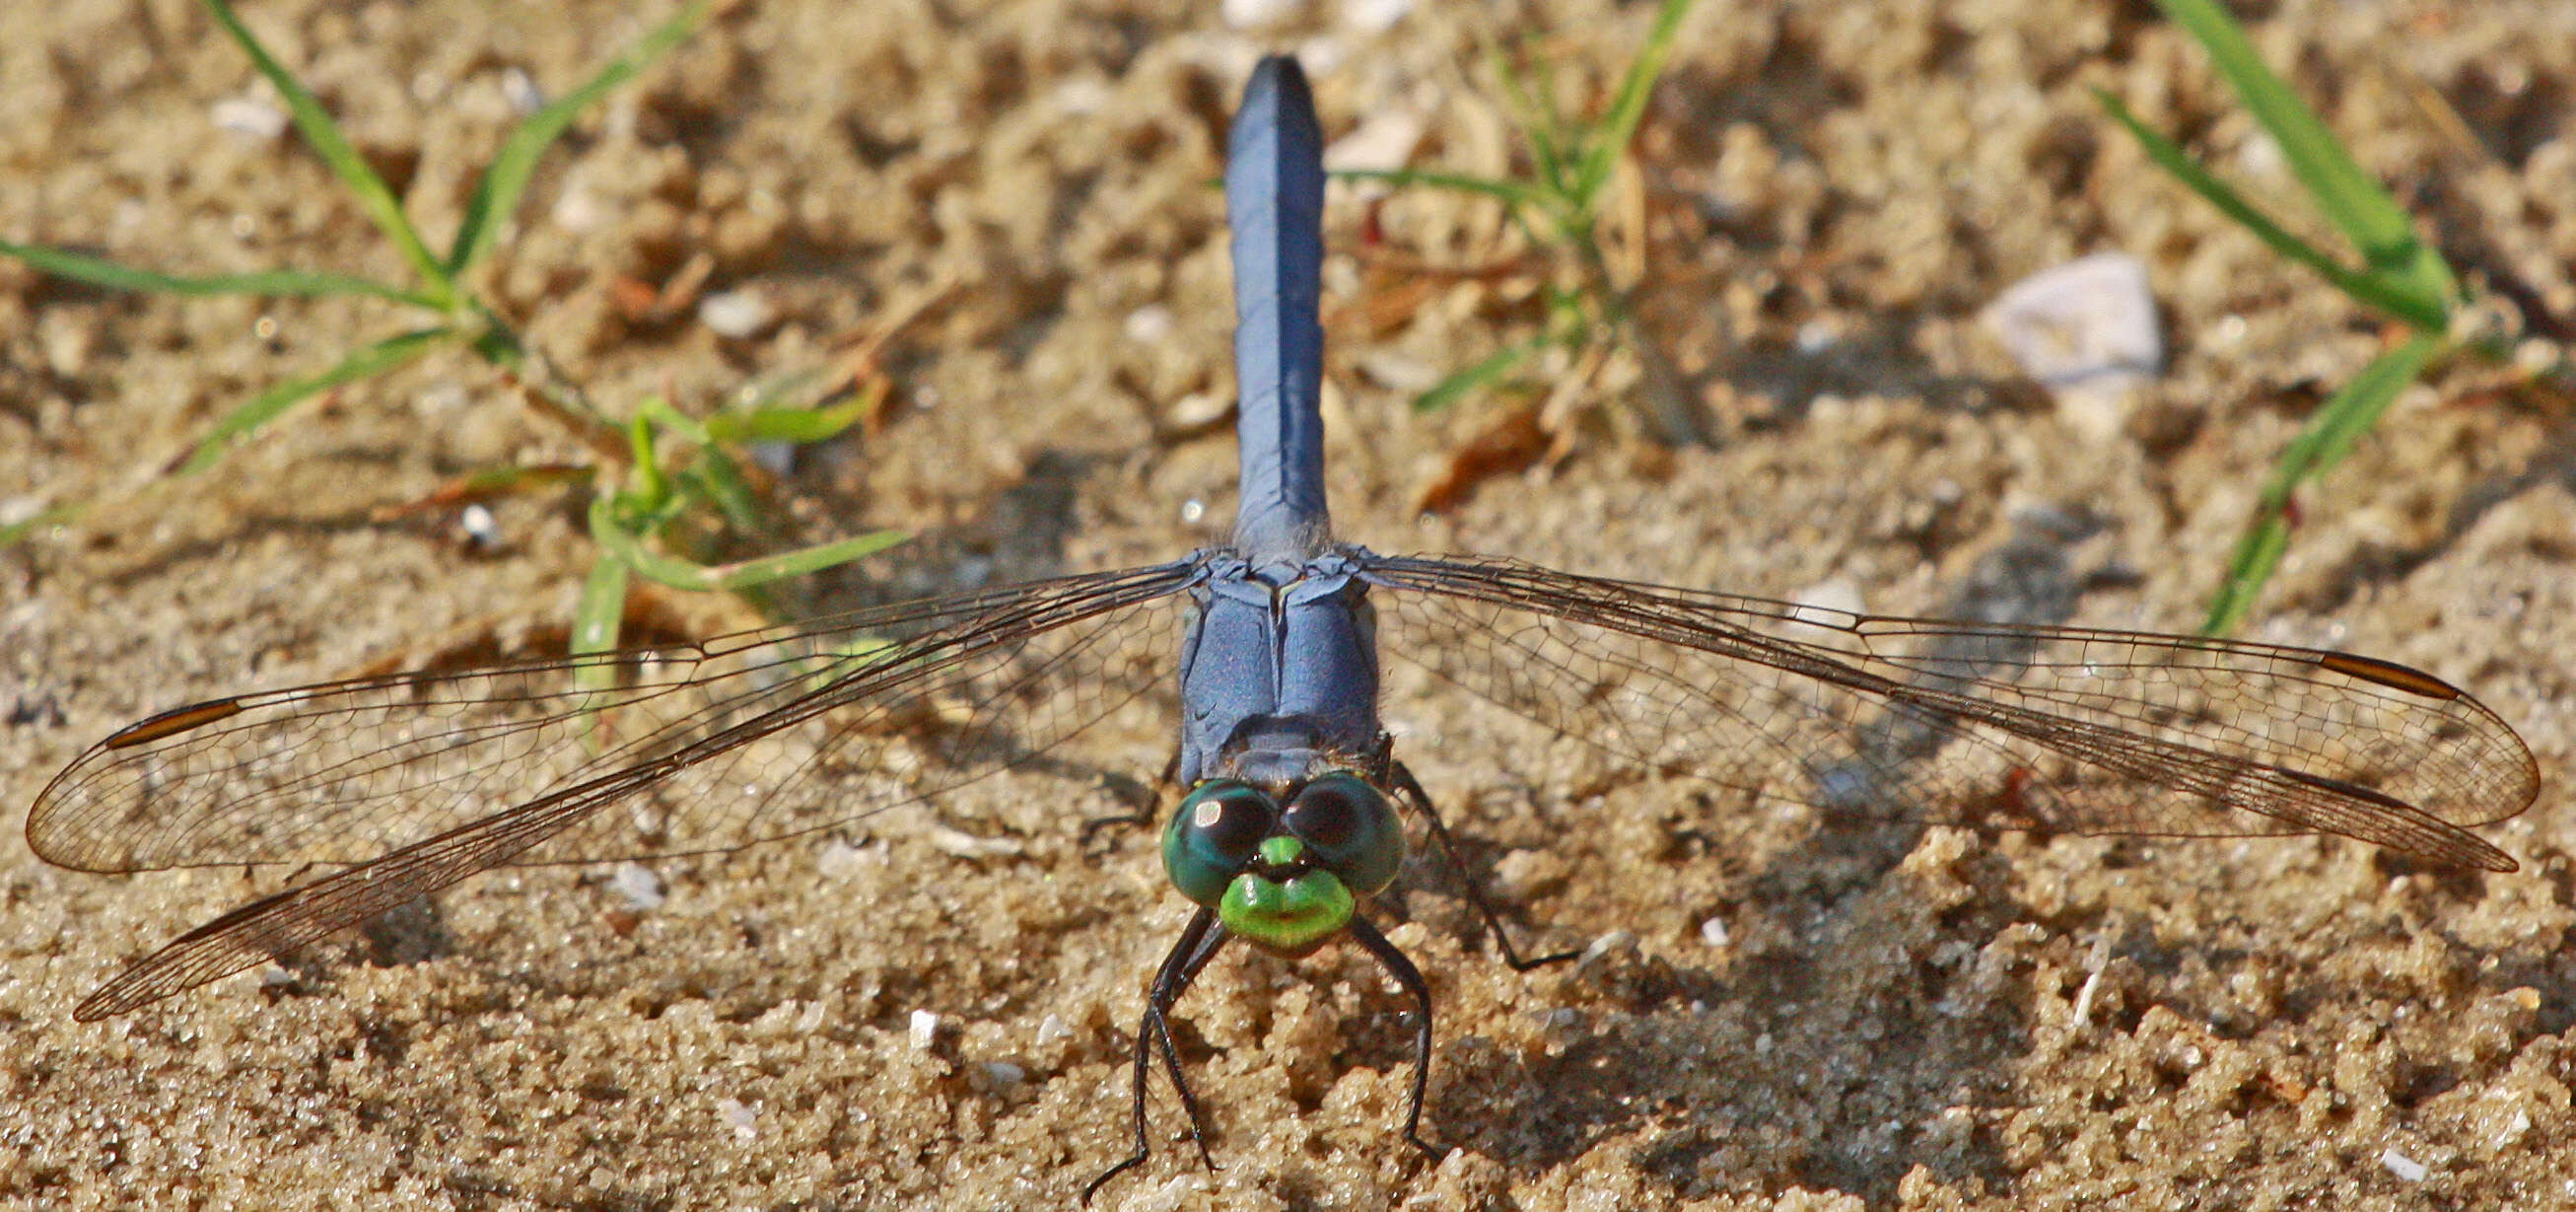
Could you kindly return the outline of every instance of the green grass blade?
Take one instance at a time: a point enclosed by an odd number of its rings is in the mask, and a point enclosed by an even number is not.
[[[613,651],[618,645],[622,627],[623,606],[628,579],[628,566],[605,552],[594,561],[576,608],[569,646],[572,655],[581,656]],[[613,675],[613,665],[586,665],[577,672],[575,681],[585,689],[606,689],[610,683],[604,675]]]
[[[638,574],[672,587],[690,590],[740,590],[846,563],[905,541],[909,536],[893,531],[881,531],[749,561],[723,565],[707,565],[651,551],[639,536],[617,525],[613,502],[606,496],[594,498],[589,513],[590,532],[603,549]]]
[[[297,403],[335,387],[392,370],[457,337],[454,329],[442,326],[401,334],[372,344],[352,354],[323,372],[277,384],[223,417],[177,469],[180,474],[196,474],[220,460],[235,440],[253,433]]]
[[[1643,117],[1692,0],[1663,0],[1646,40],[1624,76],[1612,104],[1586,141],[1583,158],[1573,182],[1572,195],[1578,206],[1588,212]]]
[[[451,276],[462,275],[490,251],[502,222],[514,211],[540,159],[582,111],[659,59],[702,27],[714,5],[703,2],[687,5],[570,92],[549,102],[529,117],[507,138],[470,197],[444,270]]]
[[[2358,165],[2322,121],[2257,55],[2241,27],[2213,0],[2156,0],[2167,16],[2203,46],[2257,121],[2279,144],[2291,169],[2331,223],[2358,247],[2370,271],[2401,291],[2435,307],[2446,307],[2460,295],[2457,281],[2435,251],[2417,237],[2411,219],[2382,186]]]
[[[1503,86],[1512,109],[1517,111],[1521,130],[1530,143],[1538,180],[1542,189],[1561,193],[1566,187],[1565,162],[1555,111],[1542,99],[1533,97],[1518,70],[1500,48],[1488,45],[1488,59]]]
[[[377,227],[393,240],[442,311],[455,298],[452,280],[426,246],[383,179],[355,151],[337,125],[308,90],[272,56],[241,21],[227,0],[200,0],[216,21],[247,52],[257,70],[277,89],[300,133],[333,172],[355,193]]]
[[[1506,346],[1476,363],[1450,374],[1417,397],[1412,407],[1415,414],[1425,414],[1441,410],[1503,378],[1547,344],[1550,338],[1543,334]]]
[[[122,265],[111,261],[61,249],[0,241],[0,254],[16,258],[48,274],[111,290],[193,296],[245,294],[285,297],[370,296],[436,310],[441,305],[426,295],[366,279],[340,274],[294,270],[275,270],[233,274],[179,276]]]
[[[1443,172],[1407,169],[1347,169],[1333,171],[1330,176],[1353,181],[1381,181],[1397,187],[1423,186],[1490,197],[1517,206],[1530,201],[1535,192],[1520,183]]]
[[[2409,383],[2415,382],[2447,347],[2445,339],[2435,333],[2419,332],[2402,345],[2381,355],[2329,397],[2283,454],[2261,494],[2256,519],[2234,552],[2226,581],[2214,599],[2202,629],[2205,635],[2224,635],[2240,624],[2285,551],[2291,528],[2288,513],[2294,495],[2302,486],[2323,476],[2348,455],[2353,444],[2368,431]]]
[[[29,518],[0,528],[0,549],[5,549],[24,541],[38,532],[53,526],[69,523],[85,511],[86,506],[81,504],[66,504],[45,509]]]
[[[784,442],[803,446],[831,439],[863,419],[879,405],[872,396],[861,396],[836,405],[807,408],[764,408],[719,413],[705,421],[705,430],[718,442]]]
[[[768,522],[759,499],[734,459],[718,444],[702,448],[694,465],[681,473],[685,493],[714,505],[730,527],[739,533],[758,534],[768,530]]]
[[[620,642],[628,575],[627,566],[605,551],[594,559],[575,609],[569,651],[575,657],[594,656],[615,650]],[[575,689],[595,694],[614,690],[620,668],[613,659],[583,661],[575,666],[572,679]],[[583,717],[583,735],[595,754],[603,746],[599,717],[594,709]],[[585,699],[586,706],[601,700]]]
[[[2118,98],[2097,88],[2093,93],[2108,115],[2137,138],[2152,160],[2275,252],[2316,272],[2354,300],[2426,331],[2440,331],[2448,322],[2443,304],[2399,287],[2378,275],[2356,272],[2279,225],[2200,164],[2171,139],[2147,126]]]

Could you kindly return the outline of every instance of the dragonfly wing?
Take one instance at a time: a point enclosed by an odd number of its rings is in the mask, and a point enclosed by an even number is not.
[[[1504,559],[1370,557],[1366,577],[1391,591],[1379,605],[1386,653],[1539,725],[1604,749],[1623,761],[1846,815],[2087,833],[2204,836],[2335,833],[2462,866],[2510,871],[2512,859],[2462,828],[2513,816],[2537,797],[2538,769],[2527,747],[2493,711],[2434,677],[2400,666],[2347,654],[2208,639],[2069,628],[1880,618],[1785,603],[1568,574]]]
[[[1167,727],[1180,615],[1170,599],[1198,577],[1187,562],[931,598],[688,645],[472,670],[390,675],[217,700],[159,715],[111,735],[53,780],[29,813],[29,844],[49,862],[97,872],[296,861],[355,865],[235,910],[150,956],[83,1004],[84,1019],[117,1013],[222,976],[498,865],[712,852],[840,826],[1033,760],[1112,715]],[[614,675],[592,690],[574,685],[581,672]]]

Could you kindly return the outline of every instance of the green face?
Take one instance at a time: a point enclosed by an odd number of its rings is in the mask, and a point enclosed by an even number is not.
[[[1163,835],[1165,870],[1175,887],[1194,902],[1216,909],[1227,930],[1268,951],[1292,958],[1310,953],[1344,929],[1355,911],[1357,897],[1378,894],[1392,882],[1405,856],[1401,823],[1385,795],[1353,773],[1333,771],[1303,784],[1283,810],[1269,793],[1239,780],[1212,780],[1201,784],[1179,805]]]

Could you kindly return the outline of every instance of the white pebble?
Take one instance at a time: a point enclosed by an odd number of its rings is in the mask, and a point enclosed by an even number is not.
[[[775,310],[759,292],[747,288],[708,295],[698,304],[699,321],[720,336],[739,339],[754,336],[775,321]]]
[[[1160,304],[1147,304],[1129,313],[1123,324],[1123,333],[1127,340],[1139,344],[1151,344],[1161,342],[1170,336],[1176,326],[1176,320],[1170,309]]]
[[[1731,937],[1728,927],[1722,918],[1712,917],[1703,921],[1699,931],[1704,944],[1713,948],[1723,948],[1731,945]]]
[[[248,143],[257,144],[273,141],[283,134],[289,122],[289,115],[282,109],[265,101],[246,97],[218,99],[210,108],[210,117],[216,127]]]
[[[642,864],[630,861],[619,865],[612,876],[611,884],[626,900],[629,907],[641,911],[659,910],[667,899],[662,882],[655,872]]]
[[[1264,27],[1284,22],[1305,7],[1305,0],[1223,0],[1221,7],[1221,18],[1230,28],[1241,29]]]
[[[2405,1182],[2422,1182],[2430,1171],[2427,1166],[2398,1152],[2392,1147],[2383,1150],[2379,1160],[2392,1173]]]
[[[740,1141],[749,1142],[757,1138],[759,1134],[756,1121],[756,1113],[751,1107],[731,1098],[718,1099],[717,1105],[720,1115]]]
[[[926,1052],[931,1050],[935,1045],[941,1024],[940,1016],[930,1011],[917,1009],[911,1012],[909,1019],[909,1039],[916,1050]]]
[[[1415,0],[1343,0],[1341,7],[1342,24],[1359,35],[1384,32],[1410,13],[1415,6]]]
[[[2164,352],[2145,266],[2133,257],[2117,252],[2084,257],[2034,274],[2009,287],[1980,314],[1980,322],[1998,338],[2026,374],[2054,391],[2079,390],[2118,392],[2162,374]]]

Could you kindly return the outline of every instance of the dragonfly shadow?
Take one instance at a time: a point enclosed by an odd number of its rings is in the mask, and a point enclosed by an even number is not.
[[[2031,1043],[2029,968],[2012,957],[2045,936],[2018,937],[2003,859],[1974,845],[1916,844],[1920,829],[1823,830],[1749,879],[1757,898],[1729,955],[1703,967],[1626,946],[1590,957],[1550,1001],[1544,1054],[1530,1055],[1481,1037],[1455,1041],[1444,1058],[1442,1106],[1454,1139],[1527,1168],[1556,1168],[1612,1141],[1637,1142],[1641,1163],[1683,1199],[1722,1193],[1778,1195],[1791,1187],[1852,1192],[1875,1204],[1892,1201],[1905,1174],[1921,1165],[1945,1182],[1980,1178],[1990,1190],[2009,1191],[2010,1172],[1991,1133],[1947,1130],[1950,1108],[1994,1105]]]
[[[2033,1044],[2034,951],[2068,945],[2061,932],[2030,924],[2007,859],[1967,830],[1930,831],[1919,818],[1817,805],[1792,813],[1799,825],[1724,790],[1677,780],[1611,792],[1685,807],[1667,814],[1651,873],[1626,873],[1573,899],[1624,903],[1587,927],[1653,920],[1678,898],[1737,906],[1720,912],[1733,936],[1704,966],[1657,948],[1615,947],[1583,960],[1571,979],[1534,975],[1535,991],[1562,980],[1540,1054],[1482,1039],[1459,1040],[1446,1057],[1450,1130],[1458,1140],[1518,1163],[1555,1167],[1614,1140],[1643,1140],[1643,1163],[1687,1199],[1723,1192],[1777,1195],[1792,1186],[1853,1192],[1874,1203],[1893,1201],[1903,1176],[1920,1165],[1935,1177],[2009,1192],[2013,1176],[1985,1109],[2001,1106]],[[2079,573],[2070,554],[2099,524],[2071,509],[2028,514],[1944,596],[1947,616],[2006,624],[2063,624],[2086,593],[2116,578]],[[1945,740],[1920,719],[1869,721],[1851,741],[1880,773],[1931,759]],[[1954,674],[2022,655],[1993,648],[1925,659],[1921,668]],[[1767,858],[1741,861],[1746,833],[1790,828],[1759,846]],[[1576,926],[1543,902],[1513,907],[1537,922]],[[1470,869],[1488,866],[1481,843],[1467,843]],[[1655,838],[1634,833],[1617,848],[1655,847]]]

